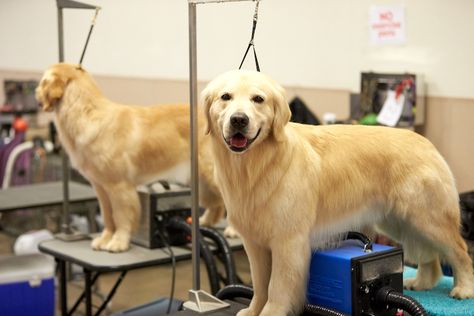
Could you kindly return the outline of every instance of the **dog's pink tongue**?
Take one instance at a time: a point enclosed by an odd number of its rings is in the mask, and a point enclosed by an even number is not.
[[[233,147],[240,148],[244,148],[247,144],[247,138],[241,134],[236,134],[231,138],[230,143]]]

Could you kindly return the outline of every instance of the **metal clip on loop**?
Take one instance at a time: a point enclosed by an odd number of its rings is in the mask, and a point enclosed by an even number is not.
[[[244,62],[249,51],[252,46],[253,49],[255,62],[257,71],[260,72],[260,67],[259,65],[257,56],[254,43],[254,38],[257,24],[258,20],[258,12],[259,4],[260,0],[256,0],[255,12],[254,13],[253,19],[253,23],[251,35],[251,39],[250,39],[249,43],[239,67],[239,71],[241,69]]]

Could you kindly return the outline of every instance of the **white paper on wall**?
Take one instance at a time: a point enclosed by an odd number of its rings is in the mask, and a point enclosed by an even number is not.
[[[369,26],[370,42],[375,45],[396,44],[404,44],[406,40],[405,33],[405,24],[404,7],[400,5],[386,5],[384,6],[371,6],[369,10]]]

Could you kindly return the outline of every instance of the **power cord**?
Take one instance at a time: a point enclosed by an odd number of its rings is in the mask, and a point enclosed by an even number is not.
[[[171,257],[172,265],[172,270],[171,287],[169,301],[167,310],[167,314],[170,314],[172,305],[173,303],[175,291],[176,275],[176,258],[172,249],[167,239],[159,229],[155,231],[155,235],[158,235],[167,249],[169,253],[166,253],[166,252],[162,247],[161,250]],[[158,221],[158,217],[154,217],[156,218],[154,219]]]

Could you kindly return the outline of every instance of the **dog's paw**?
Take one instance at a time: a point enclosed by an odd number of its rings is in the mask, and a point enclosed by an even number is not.
[[[108,232],[104,231],[101,235],[93,239],[92,243],[91,244],[92,249],[97,250],[107,250],[106,247],[112,238],[113,234]]]
[[[249,308],[246,308],[241,310],[235,315],[238,316],[257,316],[258,314],[254,312],[254,311]]]
[[[224,231],[224,236],[228,238],[236,238],[240,237],[240,236],[236,230],[231,226],[227,226]]]
[[[403,284],[405,289],[409,290],[418,291],[422,291],[431,289],[434,285],[429,282],[424,281],[419,279],[420,278],[409,278],[403,280]]]
[[[474,286],[455,286],[450,293],[450,296],[457,299],[463,299],[474,298]]]
[[[199,218],[199,225],[202,226],[209,227],[213,225],[207,216],[203,215]]]
[[[121,252],[128,250],[130,246],[130,242],[129,238],[122,236],[118,234],[114,234],[112,238],[107,244],[105,247],[105,250],[116,253]]]

